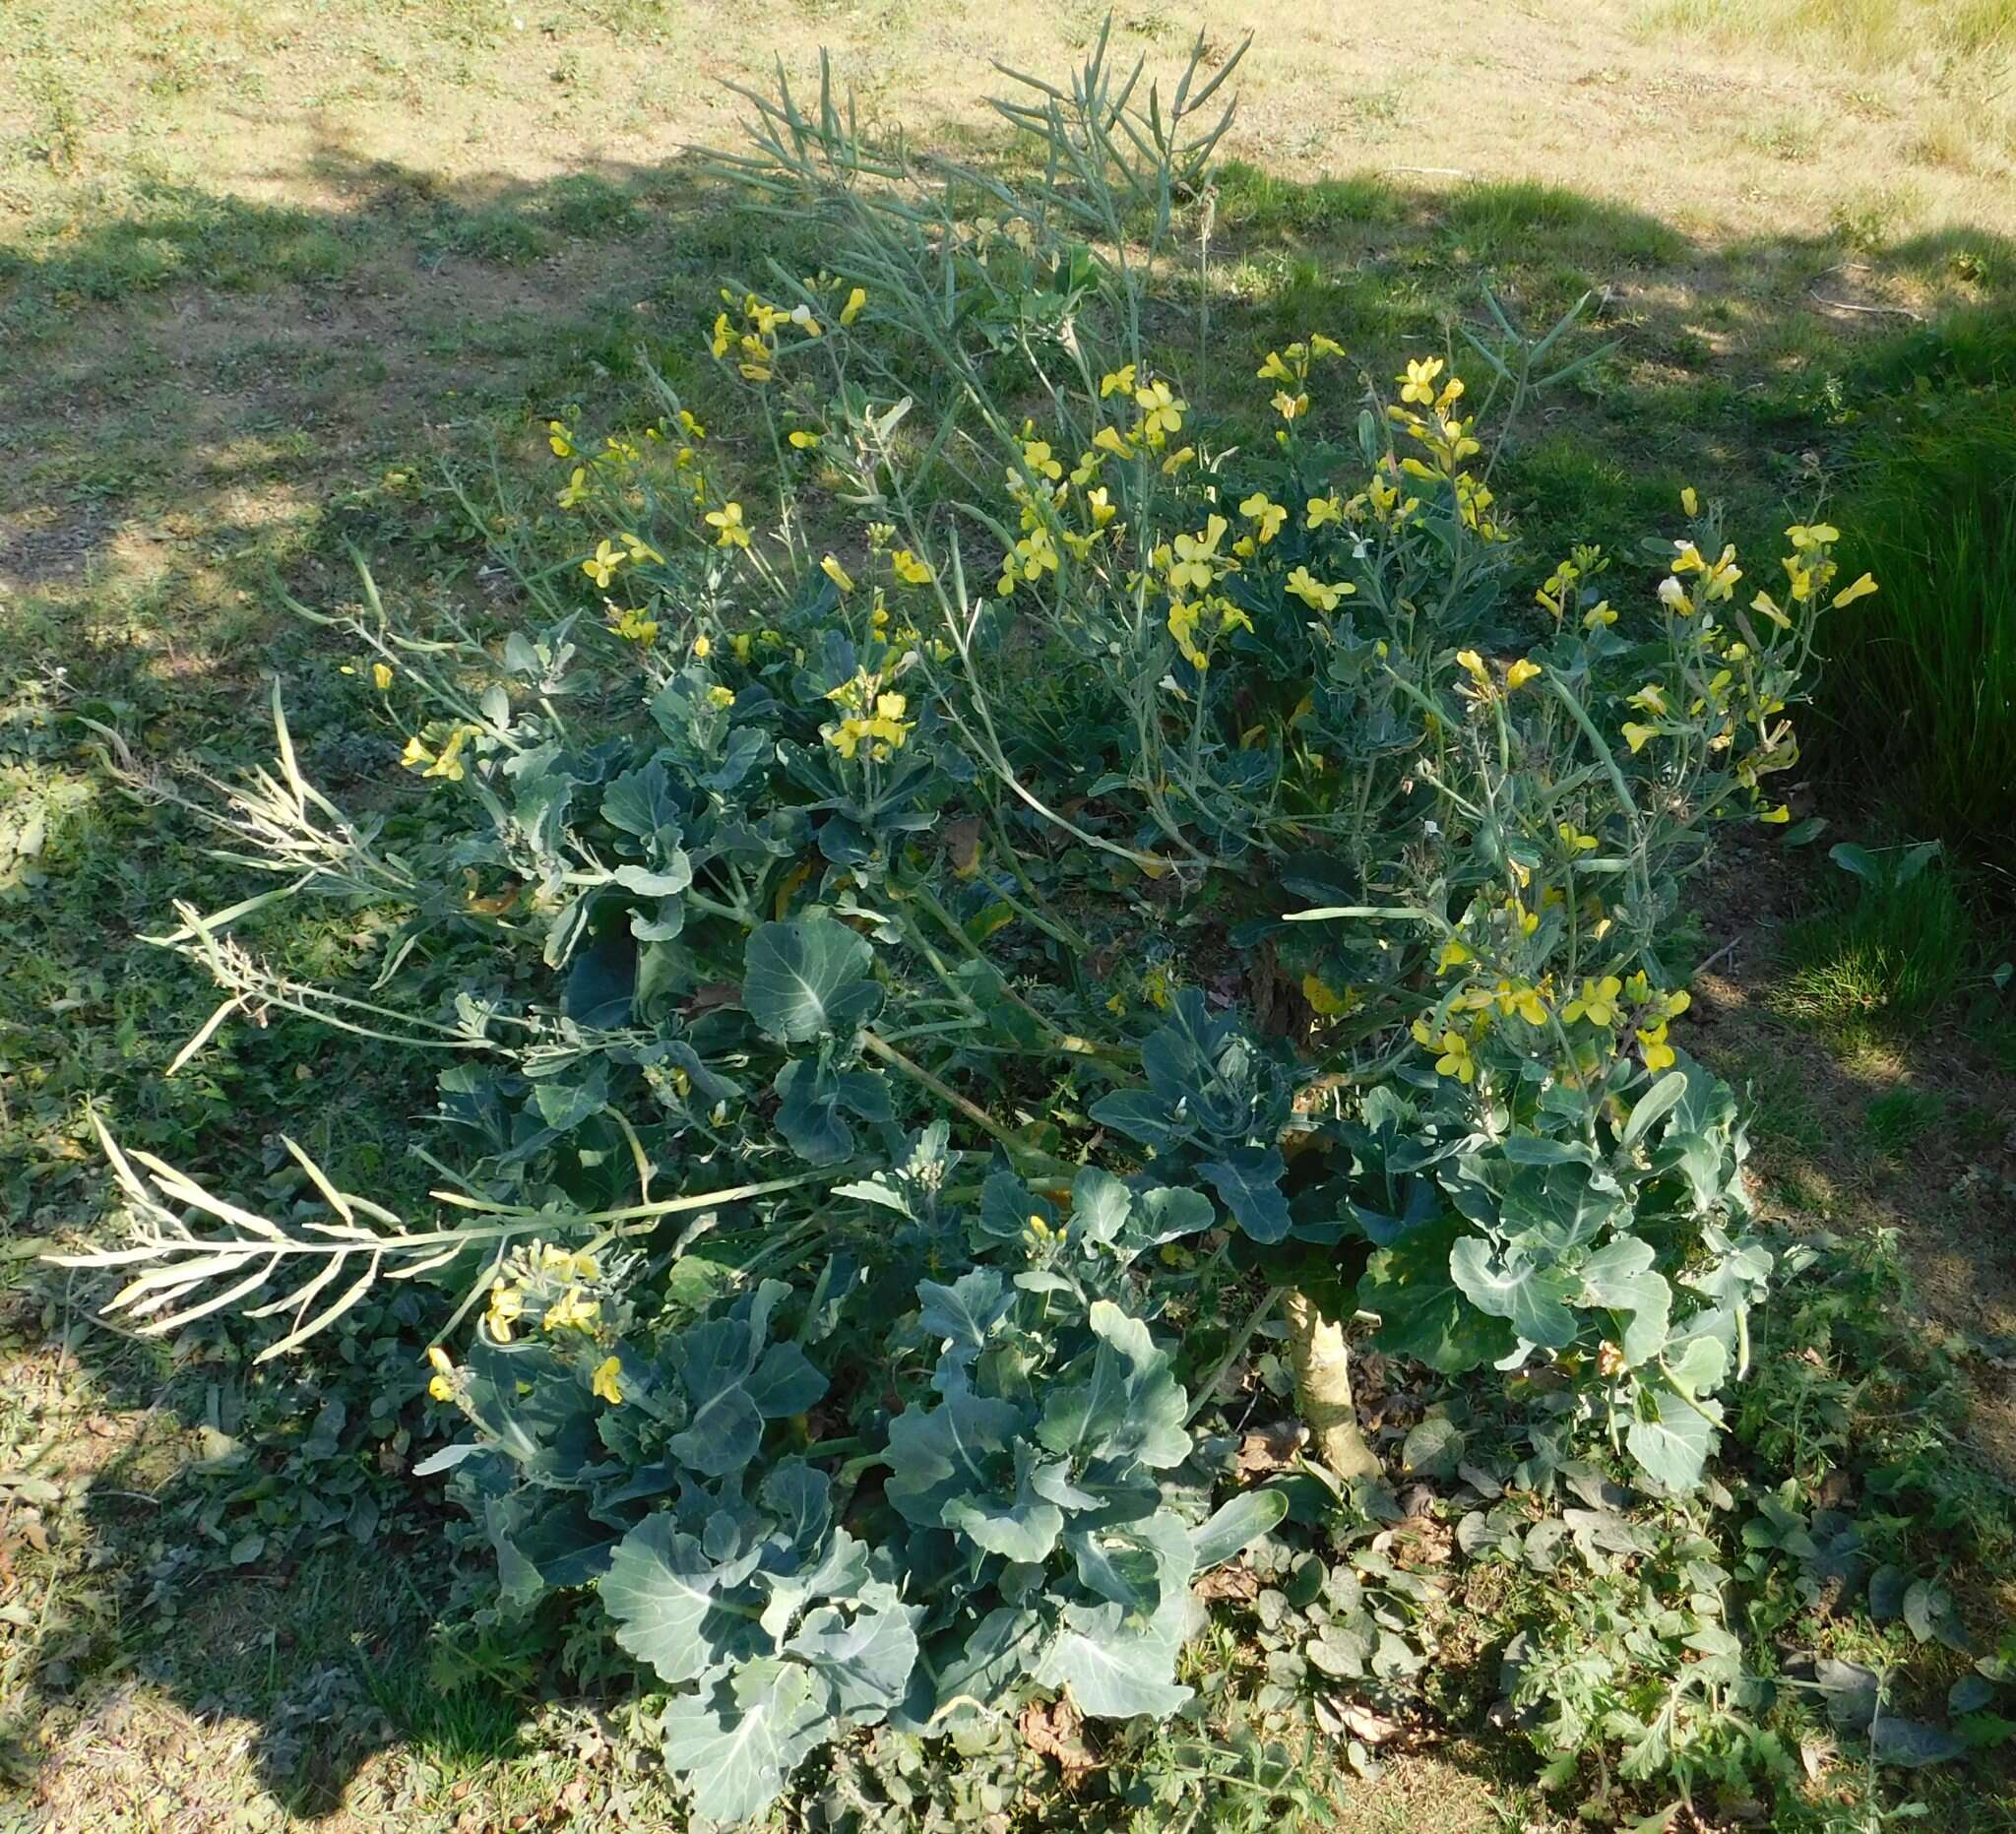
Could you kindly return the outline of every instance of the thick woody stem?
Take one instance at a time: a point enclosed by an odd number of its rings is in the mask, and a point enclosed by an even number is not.
[[[1381,1467],[1358,1426],[1350,1380],[1348,1348],[1340,1325],[1323,1317],[1313,1302],[1300,1291],[1290,1291],[1284,1301],[1298,1410],[1322,1463],[1342,1480],[1378,1475]]]

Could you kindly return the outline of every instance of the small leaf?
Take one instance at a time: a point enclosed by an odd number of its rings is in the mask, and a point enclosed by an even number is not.
[[[1232,1558],[1279,1524],[1288,1513],[1289,1499],[1281,1490],[1262,1489],[1242,1491],[1231,1498],[1190,1535],[1195,1572],[1203,1573]]]

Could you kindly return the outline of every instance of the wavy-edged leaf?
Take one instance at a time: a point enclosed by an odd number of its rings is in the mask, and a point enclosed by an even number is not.
[[[871,1020],[882,1004],[882,989],[872,977],[873,951],[865,939],[832,917],[815,917],[761,924],[750,936],[745,955],[744,1004],[756,1022],[769,1035],[785,1043],[804,1042],[826,1034],[848,1033]]]

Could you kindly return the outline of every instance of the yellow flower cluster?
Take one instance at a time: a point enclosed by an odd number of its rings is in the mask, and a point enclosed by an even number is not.
[[[882,691],[882,676],[862,668],[849,681],[827,692],[827,697],[843,711],[841,720],[821,727],[821,737],[844,759],[852,760],[865,745],[868,758],[882,763],[904,745],[915,723],[906,719],[908,704],[905,694]]]
[[[453,727],[438,753],[431,750],[417,734],[410,738],[401,759],[402,765],[410,770],[416,770],[424,778],[460,783],[465,777],[463,753],[468,740],[479,733],[480,727],[464,724]]]

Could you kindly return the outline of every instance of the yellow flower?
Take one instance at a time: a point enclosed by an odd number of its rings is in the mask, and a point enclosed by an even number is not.
[[[705,660],[711,655],[713,646],[709,637],[704,634],[697,637],[692,646],[692,653],[695,658]]]
[[[1642,750],[1645,743],[1658,735],[1658,728],[1638,723],[1625,723],[1621,729],[1633,755]]]
[[[649,562],[663,564],[663,556],[633,533],[621,532],[619,537],[625,544],[631,561],[640,563]]]
[[[1401,401],[1430,406],[1434,403],[1434,382],[1445,366],[1441,358],[1428,358],[1420,360],[1409,360],[1405,376],[1395,378],[1402,383]]]
[[[1668,1042],[1668,1025],[1662,1019],[1655,1027],[1636,1031],[1645,1066],[1649,1071],[1658,1072],[1671,1066],[1675,1060],[1675,1052]]]
[[[569,483],[556,496],[556,504],[564,510],[572,510],[588,500],[591,493],[587,484],[587,470],[577,466],[573,471]]]
[[[1224,517],[1214,515],[1208,518],[1206,530],[1198,535],[1183,534],[1176,537],[1173,545],[1176,558],[1168,570],[1168,584],[1172,593],[1187,589],[1205,591],[1215,582],[1222,565],[1216,553],[1219,542],[1229,526]]]
[[[1307,498],[1305,528],[1312,531],[1331,523],[1342,523],[1346,507],[1334,493],[1321,497]]]
[[[834,554],[828,552],[820,562],[820,569],[844,594],[853,591],[854,582]]]
[[[1527,682],[1539,677],[1544,671],[1541,665],[1527,659],[1520,659],[1511,664],[1507,672],[1506,683],[1508,690],[1515,691]]]
[[[1301,598],[1311,608],[1327,612],[1335,609],[1342,597],[1354,594],[1356,588],[1349,583],[1326,584],[1313,578],[1305,566],[1297,566],[1289,576],[1285,584],[1286,591]]]
[[[1759,814],[1758,820],[1771,824],[1783,824],[1790,821],[1791,815],[1789,805],[1782,803]]]
[[[1610,607],[1608,601],[1605,598],[1584,614],[1583,621],[1584,627],[1592,631],[1602,626],[1615,625],[1618,617],[1617,612]]]
[[[1061,463],[1054,458],[1046,441],[1027,441],[1023,447],[1023,457],[1025,465],[1036,475],[1053,480],[1061,476],[1062,471]]]
[[[1614,1024],[1618,1016],[1617,1002],[1622,990],[1622,983],[1616,976],[1606,976],[1599,980],[1584,978],[1580,997],[1569,1002],[1562,1010],[1562,1019],[1570,1024],[1585,1017],[1591,1024],[1606,1027]]]
[[[850,291],[839,315],[839,323],[845,328],[853,324],[866,304],[868,295],[863,287],[855,286]]]
[[[1870,573],[1864,572],[1851,585],[1835,596],[1831,602],[1834,608],[1841,608],[1863,597],[1875,593],[1879,588]]]
[[[446,1353],[437,1345],[427,1350],[427,1359],[434,1371],[428,1386],[428,1392],[433,1399],[440,1402],[453,1401],[456,1393],[453,1382],[455,1372],[453,1363]]]
[[[1697,494],[1693,486],[1684,486],[1680,493],[1680,501],[1684,513],[1690,517],[1697,516],[1699,508]]]
[[[1557,831],[1561,840],[1571,853],[1584,853],[1594,851],[1599,845],[1598,838],[1591,834],[1580,832],[1572,823],[1564,821],[1557,824]]]
[[[381,662],[373,664],[372,674],[375,687],[381,692],[389,690],[394,680],[394,671],[389,664]]]
[[[546,1310],[542,1320],[542,1328],[549,1332],[561,1329],[593,1330],[599,1319],[599,1301],[586,1298],[578,1289],[570,1288]]]
[[[724,710],[733,706],[736,696],[733,690],[722,684],[717,684],[709,688],[709,703],[719,709]]]
[[[1693,608],[1687,599],[1685,589],[1676,577],[1670,575],[1659,584],[1658,597],[1661,602],[1685,614]]]
[[[1100,397],[1105,399],[1116,393],[1132,394],[1136,383],[1136,366],[1130,362],[1119,369],[1102,376],[1100,385]]]
[[[1118,429],[1109,425],[1101,427],[1094,436],[1092,444],[1095,448],[1122,458],[1134,457],[1134,448],[1130,439]]]
[[[1308,395],[1304,393],[1292,396],[1285,391],[1276,391],[1270,403],[1286,421],[1292,422],[1295,418],[1306,414],[1310,404]]]
[[[815,450],[820,444],[819,434],[801,429],[794,429],[788,433],[788,440],[790,446],[801,451]]]
[[[1471,1054],[1468,1042],[1460,1032],[1449,1030],[1442,1034],[1439,1042],[1441,1054],[1437,1056],[1435,1067],[1438,1073],[1455,1078],[1465,1085],[1473,1084],[1477,1075],[1477,1066]],[[1431,1043],[1428,1048],[1437,1047]]]
[[[1474,953],[1459,939],[1450,936],[1445,942],[1438,956],[1435,968],[1436,974],[1445,974],[1453,968],[1475,961]]]
[[[595,1397],[612,1405],[620,1405],[624,1399],[619,1379],[621,1367],[620,1359],[612,1355],[596,1367],[592,1376],[592,1392]]]
[[[432,755],[416,734],[409,740],[402,755],[401,762],[404,767],[410,769],[432,762]]]
[[[712,329],[711,351],[717,359],[724,357],[730,346],[731,338],[727,316],[724,312],[718,315]]]
[[[729,501],[719,511],[706,513],[705,523],[719,531],[716,545],[723,547],[733,546],[746,549],[750,544],[749,533],[744,523],[742,508],[738,501]]]
[[[1831,543],[1841,538],[1839,530],[1823,522],[1812,526],[1796,525],[1790,527],[1786,532],[1795,548],[1802,552],[1813,547]]]
[[[900,582],[910,585],[927,585],[933,578],[931,568],[907,548],[892,550],[890,557],[890,563],[895,576]]]
[[[1663,717],[1668,711],[1668,706],[1662,690],[1657,684],[1647,683],[1627,699],[1629,705]]]
[[[1298,378],[1284,361],[1279,352],[1270,351],[1256,373],[1257,378],[1263,380],[1275,380],[1287,384],[1294,383]]]
[[[625,556],[604,538],[599,543],[596,554],[582,563],[582,569],[598,589],[606,590]]]
[[[464,779],[465,769],[459,757],[468,738],[475,733],[477,728],[466,726],[457,726],[452,731],[439,756],[434,758],[423,773],[426,778],[460,782]]]
[[[1313,334],[1309,340],[1309,347],[1312,353],[1319,355],[1336,355],[1340,356],[1344,353],[1342,344],[1322,334]]]
[[[549,446],[555,456],[565,458],[575,456],[575,451],[568,430],[562,422],[556,419],[548,421]]]
[[[1135,401],[1143,412],[1139,430],[1141,436],[1152,448],[1160,448],[1169,435],[1180,431],[1188,404],[1174,396],[1167,382],[1160,381],[1136,390]]]
[[[1086,502],[1095,530],[1104,529],[1112,522],[1116,514],[1116,506],[1109,501],[1109,494],[1104,485],[1086,492]]]
[[[1492,685],[1489,671],[1480,654],[1474,650],[1463,650],[1456,654],[1455,661],[1471,677],[1481,695],[1489,695]]]
[[[1288,513],[1284,506],[1273,503],[1264,492],[1255,492],[1239,504],[1240,514],[1258,523],[1257,538],[1260,543],[1264,544],[1272,540],[1285,523]]]
[[[512,1328],[522,1314],[524,1307],[523,1294],[516,1288],[499,1282],[492,1290],[486,1315],[486,1321],[496,1341],[503,1344],[511,1341]]]
[[[1515,1014],[1531,1025],[1540,1026],[1546,1022],[1547,1011],[1538,989],[1530,984],[1520,984],[1500,979],[1492,995],[1500,1012],[1508,1016]]]

